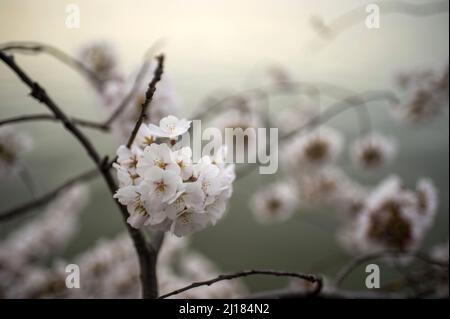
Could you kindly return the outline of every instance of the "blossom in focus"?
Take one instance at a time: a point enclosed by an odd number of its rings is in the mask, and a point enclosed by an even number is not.
[[[149,125],[149,131],[153,136],[165,138],[174,139],[179,136],[187,132],[190,127],[191,121],[187,121],[186,119],[179,119],[172,115],[170,115],[160,120],[159,126],[152,124]]]
[[[286,220],[293,215],[298,206],[298,193],[295,189],[295,186],[287,182],[279,182],[268,186],[256,192],[251,199],[251,208],[256,220],[262,223],[272,223],[281,222]]]
[[[19,161],[21,155],[31,149],[32,143],[31,139],[28,136],[18,133],[11,129],[7,128],[0,128],[0,176],[15,170]]]
[[[176,141],[182,134],[186,133],[190,126],[190,121],[171,116],[161,119],[159,128],[151,124],[142,133],[129,150],[124,146],[118,147],[118,161],[114,164],[120,183],[120,187],[114,196],[121,204],[126,206],[129,213],[128,223],[136,229],[146,225],[154,229],[171,232],[179,237],[185,236],[214,224],[222,217],[226,209],[226,205],[232,193],[232,184],[234,180],[234,166],[225,164],[224,158],[226,155],[224,147],[212,158],[206,155],[197,163],[192,162],[192,150],[188,147],[181,147],[176,143],[162,143],[164,139],[169,138]]]
[[[370,170],[376,169],[384,165],[392,160],[396,153],[396,146],[392,139],[383,136],[379,134],[371,134],[358,139],[357,138],[352,147],[351,152],[353,163],[360,168]]]

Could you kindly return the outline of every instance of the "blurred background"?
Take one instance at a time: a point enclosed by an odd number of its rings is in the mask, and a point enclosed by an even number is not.
[[[12,41],[36,41],[50,44],[74,55],[88,42],[106,40],[114,44],[120,57],[121,68],[128,74],[136,71],[147,48],[156,41],[163,40],[162,50],[166,56],[166,72],[170,77],[182,102],[181,115],[188,118],[212,92],[223,89],[238,91],[257,86],[271,65],[283,66],[295,79],[331,83],[356,91],[392,88],[394,77],[398,72],[426,69],[441,69],[448,64],[449,48],[449,12],[423,17],[400,14],[381,14],[380,29],[367,29],[362,19],[331,40],[322,40],[311,26],[311,16],[321,16],[327,22],[371,1],[350,0],[332,1],[256,0],[242,1],[218,0],[112,1],[2,0],[0,4],[0,43]],[[210,258],[225,272],[251,268],[269,268],[323,273],[332,276],[349,258],[336,241],[336,229],[340,220],[333,211],[300,210],[288,222],[274,225],[262,225],[256,222],[250,212],[248,200],[257,187],[278,177],[259,175],[255,172],[237,181],[227,215],[216,226],[192,235],[192,246]],[[415,127],[399,125],[390,115],[386,103],[370,103],[369,110],[374,129],[397,138],[400,146],[395,162],[374,175],[359,174],[352,166],[345,152],[340,164],[348,174],[365,184],[374,185],[392,172],[396,172],[411,188],[419,177],[430,176],[440,192],[439,212],[434,226],[425,239],[425,249],[447,240],[449,232],[448,212],[449,164],[449,124],[447,111],[426,125]],[[42,194],[93,165],[77,142],[56,123],[36,122],[15,126],[33,137],[33,150],[24,158],[24,163],[38,186],[38,193]],[[16,59],[70,115],[99,120],[106,118],[108,112],[101,107],[95,93],[80,75],[46,55],[17,55]],[[80,230],[64,251],[61,257],[70,258],[88,248],[100,237],[111,237],[124,229],[120,215],[102,181],[97,179],[91,183],[91,201],[83,212]],[[42,105],[28,97],[28,90],[3,63],[0,67],[0,118],[45,111]],[[17,176],[2,177],[0,185],[0,210],[5,210],[32,198]],[[357,117],[351,110],[333,119],[331,125],[345,132],[347,140],[352,140],[358,133]],[[103,154],[115,154],[117,139],[91,130],[86,130]],[[257,277],[246,280],[251,289],[259,290],[281,287],[283,279]],[[65,26],[66,6],[72,2],[80,7],[80,29],[70,29]],[[347,287],[363,287],[364,270],[360,269],[348,280]],[[27,217],[0,225],[1,238],[24,221]],[[291,102],[284,98],[274,98],[271,102],[271,113]],[[382,281],[393,274],[388,271],[382,274]],[[330,104],[333,100],[323,99],[321,107]],[[427,1],[409,1],[413,3],[423,3]]]

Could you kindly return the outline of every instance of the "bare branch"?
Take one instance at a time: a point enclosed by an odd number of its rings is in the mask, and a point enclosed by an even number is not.
[[[385,252],[380,252],[361,256],[357,257],[344,266],[338,273],[335,278],[335,286],[340,288],[340,286],[350,273],[363,264],[373,260],[390,257],[394,257],[397,258],[401,257],[408,258],[412,258],[423,261],[428,264],[448,269],[448,264],[442,263],[434,260],[430,258],[425,254],[410,252],[388,251],[383,251]]]
[[[93,80],[99,84],[102,80],[98,78],[97,74],[85,66],[82,62],[63,51],[53,46],[47,44],[31,41],[19,41],[17,42],[11,42],[0,44],[0,50],[5,52],[9,51],[21,53],[32,53],[30,54],[44,53],[48,54],[63,63],[69,66],[73,69],[78,72],[82,75],[90,80]]]
[[[255,275],[265,275],[281,277],[292,277],[301,279],[312,283],[316,283],[317,285],[316,289],[310,293],[311,296],[316,295],[321,291],[322,287],[322,279],[316,275],[297,273],[299,272],[291,272],[271,270],[248,270],[230,274],[220,275],[217,277],[209,280],[193,283],[187,286],[168,293],[157,298],[160,299],[164,299],[191,289],[202,286],[209,286],[215,283],[225,280],[229,280],[244,277]]]
[[[135,138],[142,123],[146,116],[147,109],[151,102],[153,98],[154,94],[156,90],[156,85],[161,79],[163,71],[164,55],[158,55],[157,58],[158,64],[156,70],[155,68],[154,76],[152,80],[149,85],[145,95],[145,100],[142,105],[140,114],[130,136],[126,145],[130,148]]]
[[[21,115],[8,118],[0,120],[0,126],[18,123],[22,122],[37,121],[49,121],[56,122],[60,120],[53,115],[49,114],[31,114],[29,115]],[[104,124],[87,120],[71,117],[71,121],[75,124],[81,126],[106,132],[109,131],[110,128]]]
[[[41,196],[21,205],[1,213],[0,214],[0,222],[5,222],[22,215],[34,209],[41,207],[45,205],[51,201],[63,191],[68,188],[79,182],[86,181],[98,176],[99,171],[96,169],[92,169],[81,174],[71,178],[65,182],[61,185],[49,192]]]

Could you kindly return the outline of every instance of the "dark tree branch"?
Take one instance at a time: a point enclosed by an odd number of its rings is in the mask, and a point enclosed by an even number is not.
[[[156,85],[161,79],[163,73],[164,55],[160,55],[156,58],[158,62],[157,68],[155,69],[154,76],[152,80],[149,85],[145,95],[145,100],[142,105],[140,114],[128,140],[126,145],[129,149],[134,141],[134,140],[143,121],[146,117],[147,108],[148,108],[153,98],[154,94],[156,90]]]
[[[9,56],[0,50],[0,59],[4,61],[31,90],[31,96],[47,106],[58,119],[62,122],[65,127],[80,143],[85,149],[89,156],[94,162],[112,194],[116,192],[117,186],[110,172],[105,160],[102,159],[97,151],[90,141],[55,103],[40,85],[32,80],[15,62],[13,58]],[[157,289],[156,266],[157,252],[152,246],[148,245],[143,234],[139,230],[132,227],[126,222],[128,215],[127,209],[115,200],[116,205],[120,210],[127,229],[132,239],[138,256],[141,272],[140,274],[142,286],[142,294],[144,298],[157,298]],[[158,72],[155,71],[155,77],[160,78],[162,70],[163,57],[158,58],[159,64],[157,68]],[[150,102],[155,90],[156,82],[152,80],[153,84],[149,86],[150,93],[146,94],[151,99],[147,102],[147,106]],[[137,124],[143,122],[141,117]],[[130,137],[131,141],[135,139]]]
[[[21,205],[1,213],[0,216],[0,222],[4,222],[20,216],[34,209],[44,206],[50,202],[63,191],[68,188],[79,182],[87,181],[97,176],[99,172],[98,169],[92,169],[77,176],[71,178],[53,190],[41,196]]]
[[[225,275],[220,275],[217,277],[209,280],[193,283],[187,286],[168,293],[157,298],[160,299],[164,299],[169,297],[197,287],[204,286],[209,286],[213,284],[224,280],[228,280],[255,275],[265,275],[281,277],[292,277],[301,279],[307,281],[311,283],[316,283],[316,287],[314,291],[310,292],[310,296],[317,295],[321,291],[323,283],[321,278],[315,275],[298,273],[296,272],[291,272],[271,270],[248,270],[239,272]]]

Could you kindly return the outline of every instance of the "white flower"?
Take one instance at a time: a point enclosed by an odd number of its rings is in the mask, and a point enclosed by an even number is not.
[[[135,143],[144,150],[146,146],[149,146],[155,142],[155,137],[152,135],[150,130],[146,124],[142,123],[139,129],[135,139]]]
[[[165,144],[158,144],[154,143],[145,148],[141,159],[137,164],[137,171],[140,176],[143,176],[150,170],[154,167],[157,167],[164,170],[168,170],[172,171],[177,174],[181,173],[180,172],[180,168],[178,164],[173,160],[173,156],[171,151],[169,147]]]
[[[149,215],[145,206],[144,201],[142,197],[142,192],[139,186],[128,186],[117,189],[119,190],[115,193],[113,197],[118,199],[120,203],[127,206],[127,209],[130,215],[127,221],[131,226],[135,228],[139,228],[146,223],[149,218]]]
[[[179,237],[185,236],[197,231],[204,229],[210,222],[210,218],[208,214],[201,212],[195,210],[187,209],[178,214],[177,215],[171,227],[173,234]]]
[[[174,139],[179,136],[185,133],[189,130],[192,121],[188,121],[185,119],[179,119],[172,115],[170,115],[160,120],[159,126],[152,124],[149,125],[149,129],[150,133],[157,137],[167,138]]]
[[[173,155],[174,160],[179,167],[180,167],[181,172],[181,176],[183,180],[187,180],[191,178],[193,174],[192,157],[192,150],[188,147],[184,147],[179,150],[174,152]]]
[[[165,208],[165,212],[167,213],[167,217],[172,219],[176,219],[177,214],[186,209],[202,210],[203,202],[204,204],[205,195],[203,191],[199,182],[195,182],[191,183],[184,183],[181,187],[182,191],[180,191],[178,197]]]
[[[180,176],[173,172],[168,170],[164,170],[158,167],[154,167],[148,170],[144,176],[144,180],[142,184],[142,188],[146,201],[151,204],[154,204],[155,202],[166,203],[172,200],[176,197],[178,187],[183,182]]]
[[[283,222],[292,216],[298,206],[298,198],[297,200],[298,193],[296,189],[292,184],[284,182],[279,182],[262,189],[254,194],[251,200],[251,208],[256,220],[262,223],[268,223]]]
[[[356,140],[352,148],[352,159],[355,164],[359,167],[365,169],[375,169],[380,167],[392,160],[395,155],[396,151],[396,146],[392,139],[383,136],[378,134],[371,134],[360,139]]]

